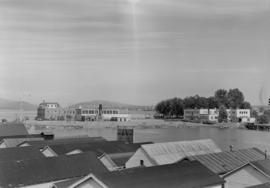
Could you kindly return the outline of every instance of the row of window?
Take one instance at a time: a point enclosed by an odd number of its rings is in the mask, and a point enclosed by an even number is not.
[[[248,111],[240,111],[239,114],[248,114]]]
[[[99,111],[97,110],[82,110],[82,114],[98,114]],[[105,114],[119,114],[118,110],[102,110],[102,113]]]

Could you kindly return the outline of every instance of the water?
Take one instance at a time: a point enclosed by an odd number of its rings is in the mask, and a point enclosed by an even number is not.
[[[148,142],[146,141],[158,142],[177,141],[184,140],[205,139],[209,138],[215,141],[215,142],[223,151],[229,150],[229,146],[233,145],[235,149],[248,148],[252,147],[256,147],[264,151],[266,150],[270,152],[270,132],[265,132],[248,130],[240,129],[225,129],[206,127],[197,127],[195,128],[177,128],[155,129],[135,129],[134,134],[134,141],[137,142]],[[101,136],[109,140],[116,140],[116,128],[97,128],[99,129],[75,130],[53,130],[57,137],[81,135],[97,136]]]
[[[5,119],[7,119],[9,121],[13,121],[17,119],[21,116],[24,117],[28,117],[28,118],[33,120],[36,117],[37,113],[36,111],[28,111],[12,110],[2,110],[1,108],[0,113],[0,120]]]

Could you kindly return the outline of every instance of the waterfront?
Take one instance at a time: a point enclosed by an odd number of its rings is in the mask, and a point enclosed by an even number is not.
[[[169,127],[165,128],[135,128],[134,135],[134,141],[137,142],[147,142],[145,141],[160,142],[175,141],[186,140],[203,139],[210,138],[216,142],[221,149],[225,151],[228,150],[230,145],[234,145],[234,149],[248,148],[252,147],[256,147],[264,151],[266,150],[270,152],[270,133],[268,132],[248,130],[242,129],[232,128],[222,129],[214,127],[182,127],[180,128]],[[85,128],[79,129],[70,128],[62,129],[57,128],[55,129],[50,129],[57,137],[74,136],[82,135],[97,136],[101,136],[109,140],[116,140],[116,127],[106,127],[100,128],[95,127],[91,128]],[[32,132],[39,132],[47,129],[35,130],[31,129]]]

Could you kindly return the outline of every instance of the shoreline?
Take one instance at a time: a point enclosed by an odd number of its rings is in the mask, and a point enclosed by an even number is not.
[[[137,129],[154,129],[177,128],[198,128],[202,127],[223,128],[228,128],[235,129],[235,128],[239,129],[244,128],[242,124],[236,123],[224,123],[210,124],[194,123],[179,121],[168,121],[152,119],[147,119],[145,120],[133,120],[126,122],[122,122],[100,121],[89,122],[67,121],[43,121],[29,120],[25,122],[25,125],[28,130],[43,130],[66,129],[73,130],[84,129],[104,129],[109,128],[114,129],[118,127],[118,126],[123,127]]]

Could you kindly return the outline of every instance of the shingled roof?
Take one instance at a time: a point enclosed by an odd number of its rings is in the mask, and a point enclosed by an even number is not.
[[[14,161],[4,162],[0,162],[0,187],[16,187],[29,185],[33,185],[61,180],[84,176],[90,173],[94,173],[95,174],[107,172],[106,167],[97,159],[96,154],[91,152],[81,154],[71,155],[65,155],[57,157],[45,158],[34,159],[30,160]]]
[[[0,149],[0,162],[5,162],[7,161],[18,160],[16,161],[21,160],[32,159],[41,158],[45,158],[45,157],[39,150],[39,149],[32,147],[15,147],[11,148],[6,148]]]
[[[221,175],[231,171],[253,161],[262,160],[265,158],[265,154],[263,152],[256,148],[247,148],[249,149],[244,149],[233,151],[229,151],[214,153],[210,153],[208,154],[191,156],[187,157],[190,160],[196,160],[200,162],[214,172]]]

